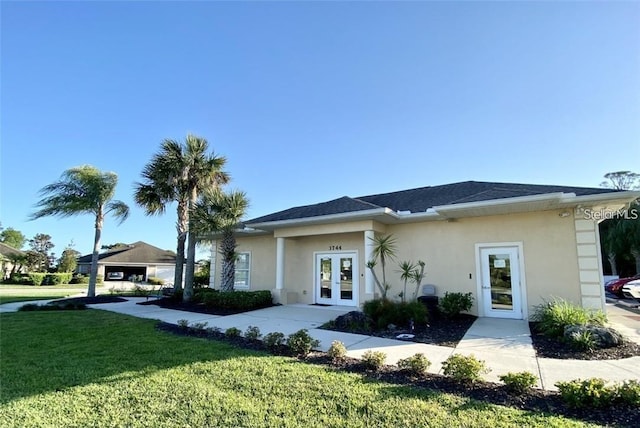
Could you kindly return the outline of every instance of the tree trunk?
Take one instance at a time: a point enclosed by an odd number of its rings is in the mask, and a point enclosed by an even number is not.
[[[193,288],[195,268],[196,242],[196,234],[190,229],[188,233],[187,258],[185,276],[185,280],[183,296],[183,302],[190,302],[192,298],[194,293]]]
[[[193,295],[193,286],[195,270],[196,244],[196,235],[190,223],[190,214],[197,200],[197,188],[192,188],[190,194],[190,198],[188,202],[187,216],[188,236],[187,258],[186,262],[185,283],[183,298],[183,302],[190,302]]]
[[[96,293],[96,287],[98,267],[99,252],[100,248],[101,233],[103,225],[103,216],[100,212],[96,217],[95,227],[94,244],[91,266],[87,297],[95,297]]]
[[[177,211],[177,218],[178,218],[176,227],[178,234],[177,240],[176,259],[174,278],[174,291],[182,290],[185,255],[185,244],[187,236],[188,222],[187,209],[187,204],[183,201],[179,201]]]
[[[222,265],[221,290],[224,291],[234,291],[235,279],[236,242],[232,231],[224,231],[222,239],[220,252],[223,257]]]
[[[616,254],[612,252],[610,252],[607,254],[607,258],[609,262],[611,267],[611,271],[612,275],[618,275],[617,269],[616,258]]]

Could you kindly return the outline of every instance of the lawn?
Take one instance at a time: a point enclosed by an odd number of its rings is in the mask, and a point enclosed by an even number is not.
[[[455,396],[368,380],[359,375],[344,373],[291,359],[236,348],[222,343],[158,332],[154,328],[154,322],[97,310],[69,312],[25,312],[0,315],[0,363],[2,378],[0,389],[0,427],[69,426],[187,427],[192,426],[231,427],[380,427],[421,426],[509,427],[590,426],[582,423],[558,417],[506,408]]]
[[[87,290],[87,285],[83,284],[73,285],[67,284],[52,286],[15,285],[13,284],[0,284],[0,304],[21,301],[53,299],[65,297],[77,294]]]

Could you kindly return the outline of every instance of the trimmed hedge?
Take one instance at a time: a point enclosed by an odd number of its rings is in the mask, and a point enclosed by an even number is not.
[[[273,305],[271,292],[267,290],[255,291],[240,291],[222,292],[211,289],[201,289],[196,292],[194,296],[195,301],[203,304],[208,307],[214,307],[228,309],[250,310],[267,307]]]

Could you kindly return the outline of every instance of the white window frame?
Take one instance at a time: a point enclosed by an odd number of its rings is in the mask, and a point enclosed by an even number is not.
[[[244,272],[245,270],[247,273],[247,285],[237,285],[234,279],[234,289],[250,289],[251,279],[251,269],[252,255],[250,251],[242,251],[238,252],[238,256],[241,255],[246,255],[248,258],[248,267],[245,269],[237,269],[237,262],[234,263],[235,275],[237,278],[237,273],[239,270]]]

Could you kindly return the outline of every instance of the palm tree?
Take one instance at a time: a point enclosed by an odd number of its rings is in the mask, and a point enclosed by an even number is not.
[[[245,192],[235,191],[228,193],[208,188],[201,196],[193,212],[193,228],[202,234],[220,233],[221,237],[220,253],[222,257],[222,270],[221,291],[233,291],[235,282],[236,240],[234,234],[235,229],[237,228],[249,205]]]
[[[189,228],[189,220],[190,212],[195,204],[201,191],[210,187],[216,188],[229,181],[229,176],[222,169],[227,160],[223,157],[208,153],[208,143],[206,139],[189,134],[183,143],[168,139],[164,140],[160,150],[144,168],[142,174],[144,182],[135,184],[135,202],[145,208],[147,215],[164,214],[167,204],[177,201],[177,250],[174,286],[176,290],[182,288],[183,267],[185,251],[185,242],[188,236],[187,259],[185,277],[185,288],[183,297],[184,301],[190,301],[193,294],[193,280],[195,268],[196,236]]]
[[[396,244],[395,238],[391,235],[376,235],[372,240],[374,244],[373,251],[373,259],[367,262],[366,267],[371,270],[374,280],[381,292],[382,299],[386,299],[387,293],[390,287],[386,280],[386,262],[395,258]],[[379,258],[382,270],[382,282],[380,282],[376,274],[375,269]]]
[[[96,282],[98,266],[98,255],[100,248],[101,233],[106,215],[111,214],[122,223],[129,216],[129,208],[124,202],[113,199],[117,182],[117,175],[112,172],[102,172],[91,165],[84,165],[66,170],[62,175],[60,180],[44,187],[39,191],[43,198],[35,205],[39,209],[29,217],[32,220],[48,216],[68,217],[83,214],[91,214],[95,216],[95,224],[94,245],[87,297],[95,297]]]
[[[410,261],[404,261],[400,263],[399,268],[400,277],[403,282],[402,302],[406,302],[407,288],[407,282],[414,278],[414,270],[416,269],[416,265]]]

